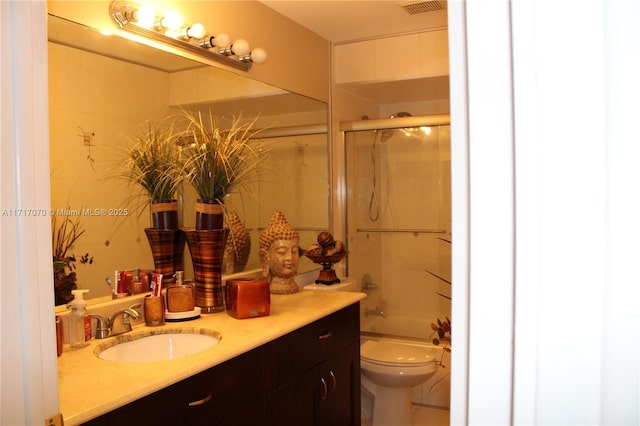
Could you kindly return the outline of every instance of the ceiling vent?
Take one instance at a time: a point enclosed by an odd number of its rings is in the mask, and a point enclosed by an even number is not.
[[[417,1],[413,0],[400,3],[400,5],[405,11],[411,15],[423,14],[428,13],[441,12],[446,10],[446,1],[441,0],[437,0]]]

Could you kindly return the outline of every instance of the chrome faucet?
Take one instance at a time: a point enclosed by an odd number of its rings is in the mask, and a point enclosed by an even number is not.
[[[130,322],[130,318],[135,320],[141,317],[140,313],[135,309],[142,307],[139,303],[117,312],[110,317],[109,321],[111,332],[110,336],[114,336],[128,332],[132,331],[132,327]]]
[[[90,315],[90,317],[97,320],[95,339],[104,339],[112,336],[116,336],[122,334],[132,331],[132,327],[130,322],[130,318],[137,319],[141,317],[140,313],[136,309],[141,307],[141,303],[138,303],[117,312],[105,320],[105,318],[99,315]]]
[[[97,320],[95,338],[98,339],[104,339],[110,337],[110,329],[108,325],[108,320],[105,320],[101,315],[90,314],[89,317]]]
[[[376,307],[375,309],[371,309],[365,308],[365,317],[372,315],[375,316],[379,316],[383,318],[387,318],[387,314],[383,311]]]

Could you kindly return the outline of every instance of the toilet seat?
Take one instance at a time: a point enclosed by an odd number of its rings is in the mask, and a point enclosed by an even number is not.
[[[381,341],[370,340],[365,342],[361,345],[361,359],[370,363],[378,365],[386,366],[419,367],[424,366],[434,362],[434,357],[429,354],[425,349],[417,346]]]

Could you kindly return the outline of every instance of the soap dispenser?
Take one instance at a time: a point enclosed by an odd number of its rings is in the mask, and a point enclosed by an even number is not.
[[[189,312],[194,310],[195,306],[195,294],[193,285],[183,282],[183,271],[178,271],[175,273],[176,283],[167,287],[166,291],[167,307],[167,311],[172,312]]]
[[[70,333],[69,340],[71,347],[76,348],[80,348],[88,345],[88,342],[91,338],[91,322],[86,309],[86,302],[83,297],[83,294],[89,291],[88,289],[76,289],[71,292],[74,298],[68,306],[71,308],[71,312],[69,316],[69,329]]]

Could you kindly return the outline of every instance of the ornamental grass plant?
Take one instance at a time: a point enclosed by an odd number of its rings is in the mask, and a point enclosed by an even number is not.
[[[215,202],[223,204],[226,197],[232,192],[244,188],[252,181],[252,177],[263,156],[263,150],[255,144],[249,143],[260,131],[251,130],[256,120],[245,121],[239,116],[233,118],[229,129],[222,131],[210,111],[205,118],[200,112],[194,113],[184,111],[180,114],[186,121],[186,129],[183,134],[184,143],[188,148],[185,162],[186,180],[192,185],[196,192],[199,200]]]
[[[163,122],[155,127],[148,123],[148,130],[143,136],[134,138],[132,145],[127,152],[123,176],[132,183],[137,184],[142,193],[147,196],[147,201],[142,207],[146,206],[150,202],[168,202],[176,199],[176,193],[184,179],[184,166],[180,156],[180,150],[177,142],[183,133],[175,130],[173,122],[167,123]],[[169,125],[163,128],[163,124]]]

